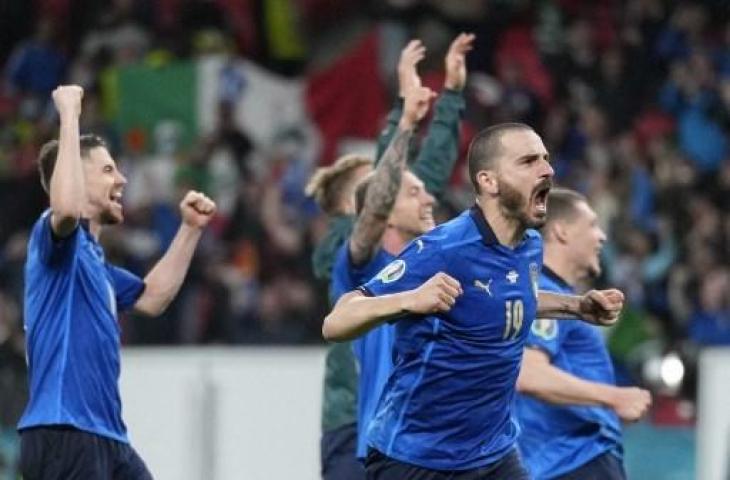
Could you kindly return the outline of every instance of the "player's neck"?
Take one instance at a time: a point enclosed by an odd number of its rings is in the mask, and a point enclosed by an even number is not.
[[[91,220],[89,222],[89,231],[96,241],[98,242],[101,233],[102,227],[102,225],[98,222]]]
[[[549,244],[546,244],[544,250],[543,259],[544,257],[544,265],[551,270],[572,287],[577,287],[581,279],[579,272],[572,264],[568,252],[561,252],[557,250]]]
[[[89,231],[96,241],[98,241],[101,233],[102,225],[96,218],[99,218],[94,214],[93,207],[87,204],[82,213],[82,218],[87,220],[89,227]]]
[[[487,222],[491,228],[500,244],[513,248],[522,240],[526,229],[518,219],[505,216],[499,206],[497,201],[487,201],[480,199],[477,204],[480,208]]]
[[[388,226],[383,234],[381,246],[387,252],[392,255],[397,256],[413,238],[401,230],[392,226]]]

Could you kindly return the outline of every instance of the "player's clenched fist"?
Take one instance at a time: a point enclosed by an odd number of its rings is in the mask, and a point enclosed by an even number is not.
[[[624,301],[624,296],[621,291],[614,289],[606,290],[591,290],[581,297],[580,304],[580,309],[579,313],[582,318],[590,323],[598,325],[613,325],[617,320],[623,307]]]
[[[184,223],[190,226],[201,228],[206,226],[216,211],[216,205],[211,199],[201,192],[193,191],[188,191],[180,204],[181,215]]]
[[[81,111],[81,102],[84,91],[80,86],[72,85],[64,85],[56,88],[52,93],[52,97],[59,114],[71,114],[80,115]]]
[[[625,388],[616,388],[610,402],[611,407],[623,422],[635,422],[645,415],[652,402],[650,393],[646,390],[635,387],[629,387]]]
[[[432,277],[418,288],[411,291],[407,308],[409,312],[424,314],[449,311],[455,303],[457,298],[463,293],[460,283],[455,279],[447,274],[440,272]]]

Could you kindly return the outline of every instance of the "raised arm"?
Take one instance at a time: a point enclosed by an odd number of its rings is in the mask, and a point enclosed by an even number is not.
[[[399,88],[399,93],[393,107],[387,117],[387,124],[378,137],[377,144],[375,165],[377,166],[385,151],[390,144],[398,128],[398,124],[401,118],[403,110],[406,92],[410,90],[421,86],[421,81],[416,68],[418,63],[424,58],[426,50],[421,41],[415,38],[409,42],[401,52],[397,69],[397,73]],[[413,140],[410,140],[408,145],[409,159],[410,157],[410,151],[414,149]]]
[[[462,92],[467,80],[466,55],[473,47],[474,35],[462,33],[453,40],[444,60],[446,76],[444,84],[444,89],[435,104],[433,117],[415,162],[412,167],[413,172],[423,181],[428,192],[437,197],[442,195],[447,186],[458,157],[460,126],[461,119],[465,108],[465,103]]]
[[[216,207],[214,202],[200,192],[191,191],[186,194],[180,205],[182,220],[180,227],[169,248],[145,278],[145,290],[134,306],[135,310],[146,315],[153,316],[161,315],[178,293],[189,267],[194,252],[203,230],[214,214]]]
[[[399,125],[398,130],[375,172],[367,191],[362,209],[355,224],[349,243],[350,255],[353,264],[357,266],[367,263],[372,257],[379,245],[379,241],[387,225],[387,221],[396,199],[400,187],[402,175],[406,165],[408,143],[415,125],[425,114],[434,95],[430,89],[423,87],[416,87],[407,92],[404,110]]]
[[[322,332],[325,339],[331,341],[347,341],[358,337],[392,318],[405,314],[425,314],[449,311],[454,304],[457,297],[463,293],[459,282],[447,274],[440,272],[415,289],[392,294],[373,297],[364,295],[362,291],[356,290],[343,295],[330,313],[324,320]]]
[[[81,102],[83,95],[83,88],[72,85],[58,87],[54,90],[52,96],[60,118],[60,126],[58,154],[53,172],[49,184],[50,207],[52,211],[51,224],[54,234],[60,237],[66,237],[75,229],[81,216],[86,201],[85,182],[80,150],[79,118],[81,111]]]
[[[623,307],[624,296],[621,291],[614,289],[606,290],[591,290],[583,295],[569,295],[543,291],[539,291],[538,298],[537,318],[578,319],[597,325],[611,325],[616,322]]]
[[[517,383],[518,391],[555,405],[579,405],[600,406],[612,408],[623,421],[631,422],[636,421],[644,415],[651,404],[651,396],[648,391],[634,387],[619,387],[585,380],[560,369],[551,364],[549,356],[543,351],[535,348],[527,348],[524,353],[523,360]]]

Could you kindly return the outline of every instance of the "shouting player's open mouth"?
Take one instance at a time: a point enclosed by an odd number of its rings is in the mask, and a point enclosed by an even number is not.
[[[428,225],[428,228],[433,228],[435,225],[435,221],[433,215],[433,208],[430,206],[426,206],[428,207],[422,208],[419,216],[419,220],[423,223]]]
[[[110,196],[111,203],[121,209],[122,207],[122,192],[123,191],[119,190],[118,191],[112,192]]]
[[[552,180],[546,179],[541,182],[534,190],[532,196],[532,203],[536,210],[538,214],[543,215],[547,214],[547,201],[548,195],[552,186]]]

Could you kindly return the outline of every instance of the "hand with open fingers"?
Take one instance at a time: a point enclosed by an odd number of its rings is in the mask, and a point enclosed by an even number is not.
[[[591,290],[581,297],[578,314],[586,321],[593,324],[606,326],[614,324],[618,319],[624,304],[624,296],[622,292],[616,289],[608,289],[606,290]]]
[[[641,419],[647,412],[652,403],[651,395],[649,391],[636,387],[617,387],[610,402],[612,408],[622,421],[627,422],[635,422]]]
[[[449,89],[460,91],[465,87],[467,77],[466,62],[465,57],[467,52],[472,51],[475,34],[462,33],[453,40],[445,57],[445,64],[446,76],[444,86]]]
[[[432,100],[437,94],[427,87],[415,87],[408,90],[406,93],[403,111],[400,124],[400,128],[404,130],[411,129],[424,117],[428,110]]]
[[[418,288],[411,291],[410,301],[407,310],[413,313],[425,314],[443,312],[448,312],[453,306],[458,298],[463,292],[461,285],[457,280],[445,273],[439,272],[432,277]]]
[[[83,97],[84,91],[82,87],[75,85],[62,85],[53,90],[52,97],[55,105],[60,115],[71,114],[80,115],[81,111],[81,102]]]
[[[399,87],[399,95],[404,98],[408,89],[416,88],[421,86],[421,81],[416,68],[417,64],[425,57],[426,49],[422,42],[418,38],[410,41],[402,51],[400,57],[397,68]]]
[[[187,193],[180,204],[181,215],[184,223],[190,226],[198,228],[204,228],[213,216],[216,210],[216,206],[214,202],[203,193],[190,190]]]

